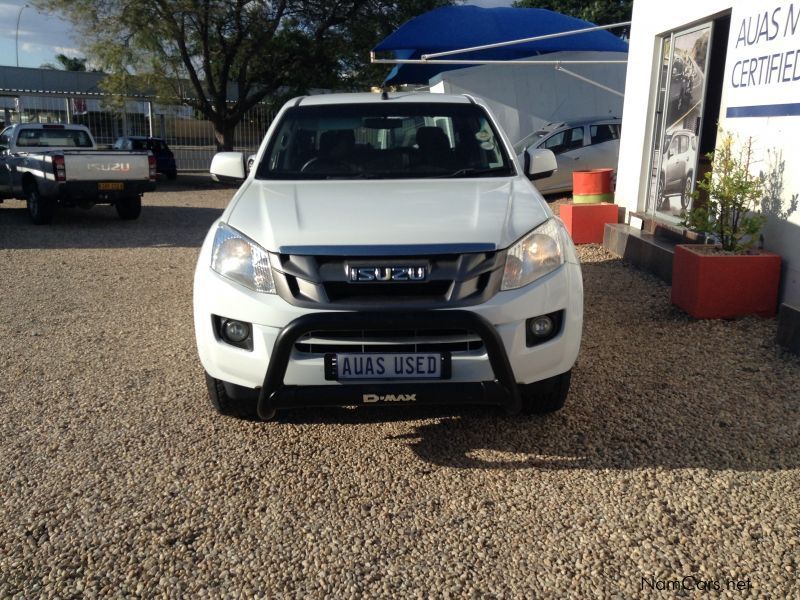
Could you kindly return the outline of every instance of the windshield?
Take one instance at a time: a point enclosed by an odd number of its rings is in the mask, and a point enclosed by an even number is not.
[[[257,179],[327,179],[461,177],[509,176],[514,173],[511,161],[507,157],[499,137],[482,107],[471,104],[422,103],[385,103],[345,104],[294,107],[286,111],[270,141],[256,174]]]
[[[16,143],[17,147],[45,147],[66,148],[70,147],[87,148],[92,148],[92,142],[88,134],[84,130],[64,129],[59,128],[49,129],[22,129],[19,133]]]

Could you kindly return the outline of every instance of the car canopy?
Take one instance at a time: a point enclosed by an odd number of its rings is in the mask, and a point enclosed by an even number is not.
[[[543,9],[502,7],[498,8],[482,8],[468,5],[441,7],[410,20],[376,46],[373,52],[391,52],[396,59],[419,59],[423,55],[582,29],[595,26],[589,22]],[[607,31],[597,30],[590,32],[456,54],[446,58],[464,60],[514,60],[556,52],[573,51],[628,52],[628,44]],[[394,67],[385,80],[385,84],[426,83],[436,75],[444,71],[468,67],[474,65],[412,64],[401,64]]]

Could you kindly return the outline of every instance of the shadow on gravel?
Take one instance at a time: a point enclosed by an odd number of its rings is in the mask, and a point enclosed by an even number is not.
[[[180,172],[176,179],[171,181],[160,176],[157,182],[157,187],[156,192],[160,193],[179,192],[202,190],[226,189],[231,191],[231,195],[242,183],[223,183],[214,181],[208,172]]]
[[[800,468],[800,360],[780,352],[774,344],[775,319],[750,318],[728,321],[695,321],[670,305],[670,287],[655,278],[628,267],[619,260],[593,256],[583,267],[586,300],[583,343],[566,407],[558,413],[541,417],[507,417],[490,408],[398,407],[350,410],[296,411],[286,416],[293,421],[355,425],[422,420],[426,423],[409,423],[410,433],[393,438],[407,444],[421,461],[443,467],[492,470],[637,469],[646,468],[728,470],[757,472]]]
[[[800,360],[783,353],[774,345],[775,319],[748,318],[729,321],[695,321],[670,305],[670,287],[652,277],[627,267],[619,259],[584,263],[585,307],[584,338],[566,406],[561,412],[542,417],[508,417],[464,412],[422,425],[403,437],[421,460],[440,466],[485,469],[633,469],[648,468],[762,471],[800,468]]]
[[[447,467],[493,469],[583,469],[700,468],[715,470],[757,471],[791,469],[800,467],[800,443],[797,436],[798,410],[790,408],[788,399],[759,399],[782,413],[786,419],[744,422],[737,418],[735,405],[720,409],[717,417],[699,415],[683,402],[666,398],[656,391],[636,400],[629,396],[626,401],[592,398],[589,402],[573,401],[562,412],[543,417],[503,417],[475,414],[465,414],[444,418],[435,423],[422,425],[412,433],[400,437],[411,441],[410,447],[425,462]],[[725,404],[709,398],[710,405]],[[584,381],[579,386],[591,385]]]
[[[433,405],[417,406],[404,405],[395,407],[379,406],[337,407],[331,407],[289,410],[280,411],[277,418],[278,423],[307,424],[369,425],[380,423],[406,422],[468,415],[474,418],[495,418],[500,410],[493,407],[477,407],[471,406],[460,408],[449,406],[437,406]]]
[[[35,226],[30,222],[26,209],[0,205],[0,248],[26,249],[91,248],[185,247],[199,247],[211,225],[222,213],[222,209],[213,208],[147,205],[146,198],[141,215],[136,221],[123,221],[119,219],[114,208],[110,206],[96,206],[89,210],[82,210],[78,208],[65,208],[57,210],[52,226]]]

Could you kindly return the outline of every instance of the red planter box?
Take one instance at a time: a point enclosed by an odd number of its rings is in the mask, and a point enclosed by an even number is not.
[[[753,314],[771,318],[776,315],[780,276],[781,256],[764,250],[752,255],[725,255],[698,251],[703,245],[677,245],[674,252],[673,265],[671,299],[674,304],[695,318],[730,318]]]
[[[603,243],[605,223],[618,223],[619,208],[616,204],[603,203],[593,204],[581,204],[567,203],[560,206],[559,214],[575,244],[594,243]]]

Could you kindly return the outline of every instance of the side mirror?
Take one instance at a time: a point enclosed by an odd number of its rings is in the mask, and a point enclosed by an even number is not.
[[[221,152],[214,155],[210,169],[213,178],[218,181],[231,180],[244,180],[246,176],[246,172],[244,158],[244,154],[240,152]]]
[[[525,159],[524,162],[526,175],[529,180],[533,181],[551,176],[557,169],[557,162],[554,153],[548,149],[530,149],[525,151],[524,155]]]

